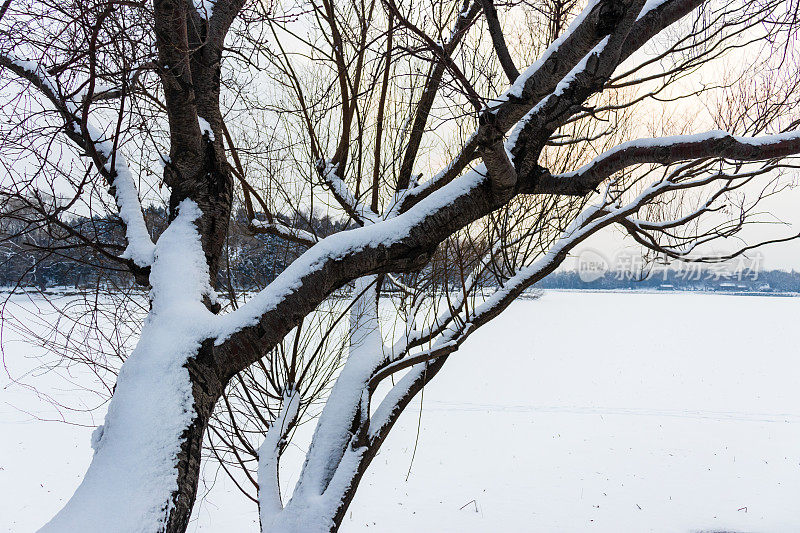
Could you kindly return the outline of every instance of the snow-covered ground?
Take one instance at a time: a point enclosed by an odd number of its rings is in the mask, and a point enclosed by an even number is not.
[[[364,479],[342,531],[421,532],[548,531],[641,532],[695,532],[699,531],[800,532],[800,400],[797,323],[800,316],[800,299],[692,294],[548,293],[539,301],[518,301],[505,314],[470,338],[425,393],[421,416],[419,401],[408,409]],[[32,390],[10,382],[4,371],[0,380],[0,531],[27,532],[44,524],[70,496],[91,458],[90,428],[35,419],[57,417],[52,406]],[[190,532],[257,531],[257,511],[221,473],[206,471],[206,484]],[[7,329],[2,340],[6,366],[14,378],[26,371],[38,349],[19,341]],[[25,379],[42,393],[72,399],[79,387],[45,376]],[[290,447],[281,481],[288,487],[295,481],[300,451]],[[91,423],[86,414],[70,416]]]

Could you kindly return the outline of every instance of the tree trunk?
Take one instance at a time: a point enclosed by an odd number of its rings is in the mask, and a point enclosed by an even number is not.
[[[211,356],[213,341],[206,341],[199,351],[197,358],[190,360],[187,364],[192,383],[192,391],[194,399],[195,415],[190,426],[183,434],[180,452],[178,456],[177,473],[178,490],[173,493],[165,533],[182,533],[186,531],[196,497],[201,464],[203,439],[213,410],[224,389],[224,383],[220,380]]]
[[[130,407],[147,412],[148,417],[134,412],[134,422],[130,417],[120,417],[116,404],[109,407],[117,411],[106,419],[107,429],[101,426],[93,439],[93,444],[97,449],[83,482],[62,511],[40,531],[64,533],[79,531],[83,533],[110,532],[183,533],[187,528],[198,487],[203,439],[211,413],[223,390],[223,384],[208,359],[212,342],[208,340],[185,366],[190,376],[194,411],[183,433],[173,435],[173,442],[161,442],[159,448],[172,448],[177,450],[177,464],[165,464],[160,455],[150,450],[137,454],[138,442],[127,443],[129,436],[148,433],[148,422],[156,423],[159,408],[163,406],[165,418],[172,410],[160,401]],[[115,392],[127,400],[127,384],[123,383]],[[172,485],[172,491],[162,491],[160,500],[156,489]],[[120,450],[129,451],[128,455],[120,459]],[[159,483],[149,483],[154,477]],[[120,426],[125,426],[120,437]]]
[[[42,531],[48,532],[115,533],[184,532],[187,526],[198,485],[203,436],[213,409],[227,382],[215,363],[213,332],[215,316],[209,308],[210,292],[207,257],[197,226],[202,225],[203,214],[196,202],[187,199],[176,208],[177,216],[159,239],[151,272],[151,310],[143,326],[139,342],[121,368],[104,423],[93,434],[92,443],[95,453],[83,481],[67,504]]]

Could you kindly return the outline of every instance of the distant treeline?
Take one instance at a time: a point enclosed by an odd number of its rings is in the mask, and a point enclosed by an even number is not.
[[[120,219],[111,216],[73,217],[52,225],[38,222],[37,213],[26,213],[26,207],[8,203],[0,207],[0,287],[37,287],[41,289],[56,287],[90,288],[99,285],[107,287],[130,287],[134,281],[126,267],[113,259],[125,249]],[[683,264],[635,275],[632,271],[607,271],[602,274],[571,271],[557,271],[538,283],[537,287],[546,289],[719,291],[734,292],[800,292],[800,272],[763,271],[750,267],[731,271],[724,265]],[[232,219],[226,244],[227,258],[219,272],[218,287],[242,290],[258,289],[268,284],[306,249],[302,246],[278,236],[250,233],[245,210],[239,210]],[[436,287],[454,289],[460,288],[460,270],[453,266],[454,259],[440,249],[423,271],[428,281]],[[286,225],[300,228],[322,237],[347,229],[344,221],[302,212],[292,220],[278,220]],[[150,207],[144,210],[145,223],[155,241],[168,224],[165,208]],[[102,242],[105,253],[89,246],[87,242]],[[476,258],[466,259],[466,268],[475,263]]]
[[[74,217],[60,221],[60,225],[37,223],[36,214],[21,213],[21,208],[5,205],[0,220],[0,286],[89,288],[98,285],[128,287],[133,284],[132,276],[122,264],[98,250],[86,245],[87,242],[101,242],[104,249],[115,255],[120,255],[125,248],[120,220],[115,217]],[[275,236],[247,232],[247,215],[242,209],[232,218],[226,247],[228,257],[219,273],[219,287],[257,288],[265,285],[271,281],[304,250],[303,246]],[[328,217],[301,213],[293,220],[280,221],[323,236],[343,230],[345,225]],[[156,240],[167,224],[166,209],[159,207],[149,207],[144,211],[145,221],[152,237]]]

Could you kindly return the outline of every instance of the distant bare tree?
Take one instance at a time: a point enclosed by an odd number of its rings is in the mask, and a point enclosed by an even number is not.
[[[237,0],[61,1],[6,0],[0,8],[2,202],[7,241],[55,253],[65,240],[104,259],[98,268],[124,270],[149,296],[148,304],[135,308],[115,307],[86,325],[103,344],[103,329],[140,319],[140,339],[128,355],[126,342],[111,342],[121,363],[105,423],[94,432],[94,459],[75,495],[43,531],[185,531],[195,501],[206,432],[211,452],[235,479],[250,477],[264,532],[337,531],[365,471],[405,408],[469,336],[560,265],[577,245],[604,228],[617,224],[646,249],[672,259],[706,260],[710,244],[732,242],[746,224],[759,221],[758,202],[782,189],[781,173],[794,167],[799,152],[796,31],[798,7],[795,1],[653,0],[399,2],[394,0],[278,4]],[[236,210],[243,210],[251,235],[270,234],[292,244],[291,264],[256,294],[239,293],[226,265],[242,253],[257,254],[257,239],[246,246],[230,236]],[[315,416],[317,426],[297,483],[289,499],[279,491],[280,458],[298,422]],[[65,222],[66,216],[114,215],[125,248]],[[66,359],[116,374],[115,364],[60,339]],[[162,202],[169,208],[164,232],[146,223],[142,206]],[[333,216],[326,231],[302,217],[315,211]],[[737,245],[727,257],[794,235],[771,240]]]

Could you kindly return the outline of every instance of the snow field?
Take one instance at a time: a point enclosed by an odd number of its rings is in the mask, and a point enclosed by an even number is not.
[[[540,300],[517,302],[499,318],[476,333],[425,391],[421,419],[418,400],[408,408],[364,479],[342,530],[391,532],[574,531],[616,532],[623,531],[687,532],[705,531],[790,532],[800,531],[800,513],[795,505],[800,486],[800,401],[794,334],[800,299],[692,294],[548,293]],[[13,383],[4,374],[0,418],[0,531],[32,532],[52,518],[77,487],[91,457],[90,428],[33,420],[56,416],[49,404],[29,389]],[[240,496],[233,484],[209,464],[190,532],[257,531],[258,511]],[[7,333],[3,339],[6,367],[17,378],[37,350]],[[80,396],[79,388],[47,375],[24,379],[55,397],[74,399]],[[290,445],[282,463],[281,483],[285,490],[293,485],[302,463],[302,451]],[[297,445],[306,444],[313,428],[302,426]],[[89,376],[73,375],[78,385]],[[418,419],[422,421],[415,455]]]

